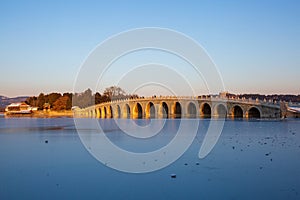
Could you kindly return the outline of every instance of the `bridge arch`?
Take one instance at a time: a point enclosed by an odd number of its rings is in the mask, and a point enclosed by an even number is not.
[[[143,111],[142,107],[140,103],[136,103],[133,108],[133,118],[143,118]]]
[[[238,105],[234,105],[232,108],[231,113],[232,117],[235,118],[243,118],[244,113],[242,108],[240,108],[242,107]]]
[[[247,117],[250,118],[261,118],[261,113],[260,109],[254,106],[252,108],[251,106],[247,112]]]
[[[113,110],[111,104],[109,107],[108,105],[107,111],[108,109],[107,118],[113,118]]]
[[[146,106],[145,112],[146,116],[146,118],[155,118],[156,116],[156,110],[154,104],[151,102],[149,102]]]
[[[121,116],[121,110],[119,105],[117,105],[116,108],[116,118],[120,118]]]
[[[206,118],[211,118],[211,106],[207,103],[203,103],[200,108],[200,116]]]
[[[173,114],[174,118],[181,118],[182,112],[182,107],[180,103],[179,102],[175,102],[175,103],[173,107]]]
[[[130,118],[130,106],[127,104],[125,104],[122,109],[122,114],[123,118]]]
[[[187,111],[188,117],[193,118],[197,117],[197,109],[195,103],[191,102],[189,102],[187,107]]]
[[[220,103],[216,105],[215,108],[215,115],[216,117],[225,118],[227,117],[227,106],[225,104],[221,103]]]
[[[164,118],[169,118],[169,108],[166,102],[162,102],[160,105],[160,113],[163,119]]]

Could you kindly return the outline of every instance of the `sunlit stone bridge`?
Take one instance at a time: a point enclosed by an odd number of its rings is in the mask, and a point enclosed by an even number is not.
[[[262,101],[257,99],[233,98],[223,97],[220,95],[216,95],[210,96],[186,97],[182,97],[166,96],[128,99],[116,100],[99,104],[85,108],[74,110],[75,117],[106,118],[281,118],[281,107],[279,102],[267,101],[266,100]]]

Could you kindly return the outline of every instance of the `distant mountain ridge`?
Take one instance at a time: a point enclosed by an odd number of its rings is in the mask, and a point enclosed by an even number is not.
[[[29,97],[27,96],[22,96],[10,98],[5,96],[1,96],[0,94],[0,111],[4,111],[6,106],[7,106],[12,103],[22,102],[27,101],[25,100]]]

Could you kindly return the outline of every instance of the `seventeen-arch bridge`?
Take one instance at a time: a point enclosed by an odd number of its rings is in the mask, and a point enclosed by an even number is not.
[[[99,104],[85,108],[74,110],[75,116],[78,117],[103,118],[201,118],[209,118],[211,117],[222,118],[281,118],[281,113],[280,104],[272,101],[265,101],[241,98],[230,98],[218,96],[181,97],[165,96],[153,97],[129,99],[116,100]]]

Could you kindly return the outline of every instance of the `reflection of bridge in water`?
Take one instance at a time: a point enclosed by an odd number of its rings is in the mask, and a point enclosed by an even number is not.
[[[248,99],[230,98],[217,96],[181,97],[176,97],[166,96],[164,97],[158,97],[140,98],[132,99],[116,100],[99,104],[82,109],[75,110],[75,116],[80,117],[103,118],[181,118],[196,118],[200,117],[205,118],[215,117],[242,118],[279,118],[281,114],[280,104],[272,101],[266,101]]]

